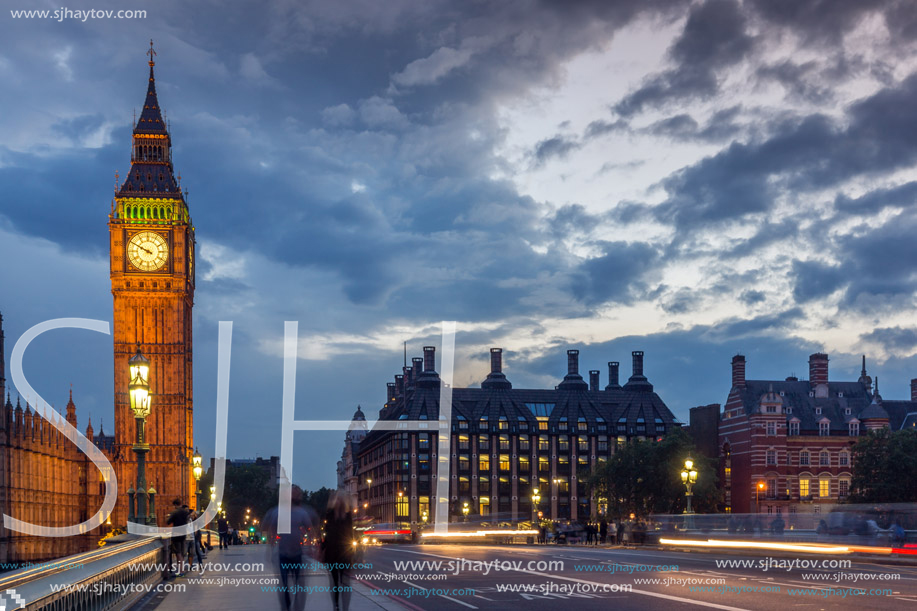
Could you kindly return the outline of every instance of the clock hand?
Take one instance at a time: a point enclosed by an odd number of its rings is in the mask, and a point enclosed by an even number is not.
[[[139,249],[140,248],[146,252],[148,254],[153,255],[154,253],[146,248],[142,246],[139,246]]]

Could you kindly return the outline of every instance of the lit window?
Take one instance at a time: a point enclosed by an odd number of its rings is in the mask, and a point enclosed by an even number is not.
[[[500,471],[510,471],[511,468],[510,463],[510,458],[508,454],[500,454],[499,457],[499,465]]]
[[[409,517],[409,502],[407,496],[401,496],[397,498],[397,517]]]
[[[819,482],[819,497],[828,497],[830,494],[830,479],[820,479]]]
[[[800,491],[799,493],[801,498],[808,497],[810,493],[809,486],[809,479],[799,479],[799,487]]]
[[[480,512],[479,510],[480,515],[485,516],[490,514],[490,497],[481,497],[479,502]]]
[[[469,449],[470,445],[469,436],[467,435],[459,435],[458,437],[459,445],[459,449],[463,449],[465,450]]]
[[[498,421],[498,426],[499,430],[508,430],[508,422],[506,418],[507,417],[501,416]]]
[[[499,450],[510,450],[510,443],[508,435],[499,435]]]
[[[526,473],[530,471],[530,461],[527,456],[523,456],[519,458],[519,473]]]
[[[578,420],[577,427],[579,431],[587,431],[588,424],[584,417],[580,417]]]
[[[580,453],[589,452],[589,438],[586,436],[578,436],[578,450]]]
[[[541,472],[545,472],[550,471],[550,462],[548,458],[542,455],[539,459],[539,465],[538,470]]]
[[[479,471],[489,471],[490,465],[489,456],[485,454],[481,454],[479,458]]]
[[[550,446],[549,437],[546,435],[540,435],[538,438],[538,451],[550,451]]]

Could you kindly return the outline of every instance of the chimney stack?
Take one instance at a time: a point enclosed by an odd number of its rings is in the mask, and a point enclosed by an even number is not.
[[[619,370],[620,364],[616,361],[608,362],[609,374],[609,383],[605,390],[609,390],[620,387]]]
[[[396,396],[402,396],[404,393],[404,375],[398,373],[395,377]]]
[[[828,385],[828,355],[823,353],[815,353],[810,356],[809,361],[809,375],[810,383],[813,389],[822,384]]]
[[[911,380],[910,384],[911,390],[911,402],[917,402],[917,378]]]
[[[502,373],[502,348],[490,348],[491,362],[491,373]]]
[[[502,348],[490,348],[491,364],[491,371],[486,378],[481,384],[481,389],[512,389],[512,384],[506,378],[505,374],[502,373]]]
[[[643,377],[643,365],[644,351],[632,351],[633,367],[633,377]]]
[[[600,374],[600,370],[589,370],[589,383],[591,391],[598,391],[599,387],[600,379],[599,381]]]
[[[741,389],[746,387],[746,361],[744,355],[738,354],[732,358],[732,387]]]
[[[572,350],[567,350],[568,362],[568,375],[578,375],[578,357],[579,351],[575,349],[570,349]]]
[[[391,382],[386,384],[387,390],[387,403],[394,401],[396,394],[396,386],[394,382]]]
[[[556,388],[566,390],[588,390],[589,386],[578,373],[578,360],[579,350],[571,349],[567,351],[567,358],[568,372],[561,383]]]
[[[405,390],[413,388],[415,385],[415,377],[414,372],[412,367],[403,367],[404,381],[404,386]]]
[[[420,376],[423,371],[423,357],[413,357],[412,362],[413,374],[415,382]]]
[[[425,346],[423,349],[423,373],[435,373],[435,347],[431,346]]]

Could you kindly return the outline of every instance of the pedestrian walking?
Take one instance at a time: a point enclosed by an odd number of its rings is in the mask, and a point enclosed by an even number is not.
[[[603,518],[600,523],[599,529],[600,539],[601,544],[606,544],[606,542],[608,531],[608,522]]]
[[[217,521],[220,549],[228,549],[229,543],[229,536],[230,526],[228,521],[224,516],[220,515]]]
[[[305,576],[303,569],[303,556],[302,541],[316,522],[311,511],[302,506],[302,490],[297,486],[293,486],[291,492],[290,533],[278,533],[279,506],[268,511],[263,520],[263,527],[269,534],[271,545],[271,558],[280,575],[281,586],[278,590],[282,611],[303,611],[306,601]]]
[[[170,547],[170,553],[172,557],[171,567],[173,574],[178,577],[184,576],[184,553],[186,534],[175,535],[171,538]],[[173,510],[167,518],[167,524],[174,527],[185,526],[188,522],[189,511],[186,506],[183,506],[181,499],[177,498],[173,500]]]
[[[348,496],[340,493],[335,492],[330,499],[327,513],[325,517],[325,537],[322,542],[322,548],[324,563],[329,566],[331,586],[331,593],[334,611],[348,611],[351,595],[350,574],[353,561],[354,535],[351,509]]]
[[[190,565],[192,558],[196,558],[198,569],[203,575],[203,566],[202,547],[200,541],[201,534],[200,530],[196,530],[192,533],[186,535],[186,554]],[[188,517],[189,522],[192,522],[200,516],[196,511],[192,511]]]

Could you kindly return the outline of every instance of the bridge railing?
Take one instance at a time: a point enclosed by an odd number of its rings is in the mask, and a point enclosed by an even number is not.
[[[57,611],[101,611],[127,608],[162,581],[168,540],[157,537],[139,537],[122,543],[110,544],[103,548],[55,560],[51,562],[5,574],[0,579],[0,607],[10,611],[18,609]]]

